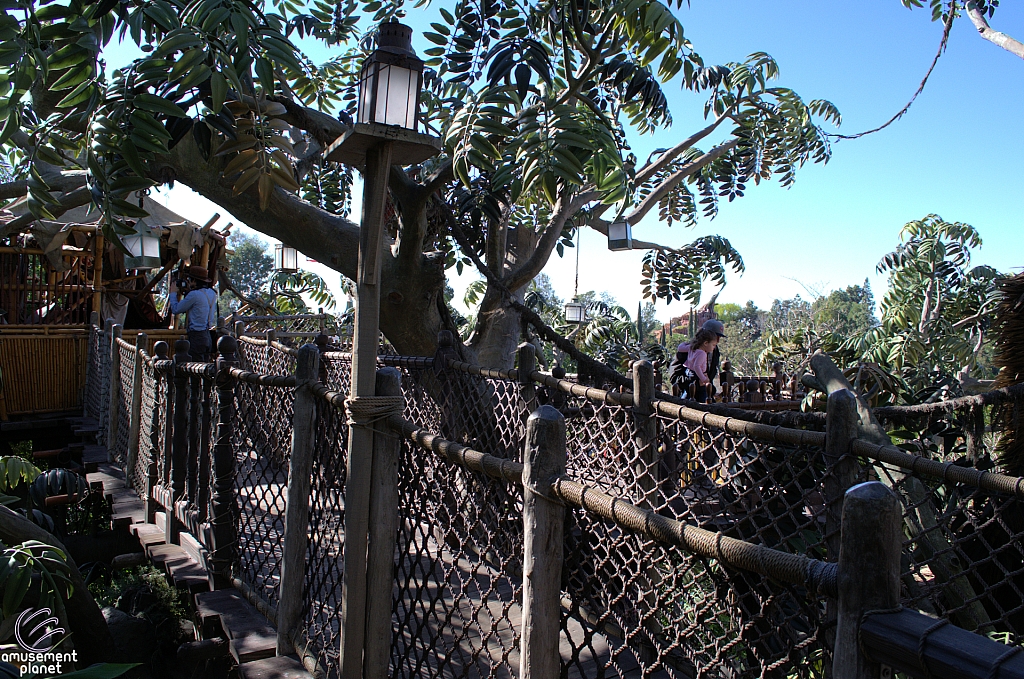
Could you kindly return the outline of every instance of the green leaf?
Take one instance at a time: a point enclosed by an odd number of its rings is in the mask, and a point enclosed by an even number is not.
[[[133,101],[136,106],[145,110],[174,117],[187,118],[188,114],[175,103],[163,97],[146,93],[140,93],[135,96]]]

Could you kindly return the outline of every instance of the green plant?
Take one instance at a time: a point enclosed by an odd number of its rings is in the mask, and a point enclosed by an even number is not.
[[[163,573],[150,565],[117,572],[108,582],[95,582],[89,585],[89,590],[98,605],[116,607],[128,613],[146,618],[157,627],[172,621],[175,629],[179,622],[188,618],[187,608],[182,594],[168,584]]]
[[[38,601],[35,606],[40,609],[51,608],[61,624],[68,621],[63,601],[70,596],[73,589],[70,578],[70,571],[64,552],[50,545],[32,540],[10,547],[5,547],[0,557],[0,590],[2,594],[2,605],[0,609],[0,621],[5,621],[19,611],[27,595],[33,590],[38,590]]]

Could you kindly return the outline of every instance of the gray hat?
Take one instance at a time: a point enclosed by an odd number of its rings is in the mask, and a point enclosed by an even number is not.
[[[702,328],[713,332],[719,337],[724,338],[728,337],[724,333],[725,328],[721,321],[713,319],[709,319],[702,324]]]

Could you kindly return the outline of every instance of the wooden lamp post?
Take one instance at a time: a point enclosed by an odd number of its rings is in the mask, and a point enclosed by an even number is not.
[[[377,49],[366,59],[361,75],[356,125],[328,148],[327,159],[363,168],[363,200],[358,254],[357,287],[350,399],[356,399],[375,396],[376,360],[379,342],[379,314],[382,236],[389,172],[392,164],[407,165],[421,162],[440,152],[440,140],[417,131],[419,120],[418,106],[422,81],[423,64],[412,49],[412,29],[396,22],[385,22],[377,33]],[[374,434],[369,427],[350,424],[346,490],[344,576],[340,660],[342,678],[355,679],[363,676],[363,651],[366,639],[366,562],[370,504]]]

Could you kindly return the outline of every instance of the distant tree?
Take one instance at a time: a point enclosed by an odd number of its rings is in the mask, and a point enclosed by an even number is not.
[[[750,375],[759,372],[758,358],[764,347],[763,337],[767,313],[756,306],[752,301],[748,301],[745,306],[734,304],[724,304],[717,307],[719,318],[725,327],[726,339],[722,340],[719,345],[723,361],[730,361],[735,373]]]
[[[265,291],[274,269],[273,259],[267,252],[268,248],[266,243],[257,237],[237,232],[230,235],[229,243],[234,253],[228,256],[229,271],[227,276],[236,289],[245,296],[250,298],[257,297]]]
[[[860,335],[878,324],[874,311],[874,300],[869,281],[865,279],[864,284],[851,286],[844,289],[836,290],[815,300],[811,306],[813,321],[819,332],[831,332],[845,338]]]

